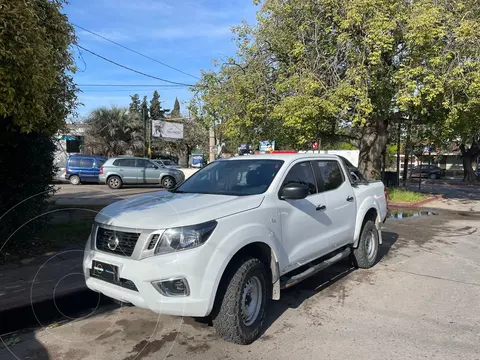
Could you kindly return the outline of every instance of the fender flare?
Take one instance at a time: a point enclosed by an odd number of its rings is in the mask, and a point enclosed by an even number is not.
[[[228,266],[234,257],[247,246],[257,243],[266,245],[270,250],[270,263],[269,265],[272,277],[272,300],[280,300],[280,268],[278,252],[274,242],[267,240],[264,237],[256,236],[238,244],[233,251],[229,252],[222,264],[215,278],[213,288],[214,296],[211,296],[210,302],[208,308],[208,314],[213,310],[214,305],[220,285],[222,279]],[[219,250],[225,252],[225,249],[219,248]]]
[[[358,245],[361,233],[363,227],[363,223],[368,212],[372,209],[374,209],[376,213],[375,223],[379,236],[379,244],[382,244],[382,236],[381,232],[382,228],[382,222],[378,204],[376,200],[371,201],[373,202],[366,202],[361,205],[357,214],[356,222],[356,226],[354,236],[354,242],[353,246],[355,249]]]

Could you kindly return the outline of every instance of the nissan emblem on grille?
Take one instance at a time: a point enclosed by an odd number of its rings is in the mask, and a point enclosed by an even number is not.
[[[120,255],[125,256],[131,256],[133,252],[140,235],[140,233],[136,232],[131,232],[119,231],[111,229],[107,229],[99,227],[97,232],[96,239],[96,246],[99,251],[103,251],[110,252]]]
[[[102,265],[101,264],[97,264],[94,268],[95,272],[99,275],[101,275],[102,274],[104,270]]]
[[[113,251],[117,248],[119,244],[119,240],[117,236],[113,235],[109,237],[107,245],[109,249]]]

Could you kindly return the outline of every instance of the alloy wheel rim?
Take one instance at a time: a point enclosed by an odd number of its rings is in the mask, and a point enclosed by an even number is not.
[[[164,181],[164,183],[165,187],[169,188],[173,185],[173,181],[169,178],[166,178]]]

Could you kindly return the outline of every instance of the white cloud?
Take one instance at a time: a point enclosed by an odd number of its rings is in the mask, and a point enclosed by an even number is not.
[[[197,25],[189,25],[182,27],[167,27],[163,29],[159,29],[153,32],[151,36],[157,39],[169,39],[192,38],[196,38],[200,37],[205,38],[210,38],[225,37],[231,35],[231,31],[230,26],[218,26],[211,24],[199,24]]]
[[[97,31],[91,30],[100,35],[104,37],[113,41],[128,41],[132,39],[132,37],[120,32],[115,30],[109,31],[110,30],[101,31]],[[105,41],[105,40],[93,34],[83,30],[77,31],[77,35],[80,40],[87,40],[85,39],[92,40]]]
[[[158,0],[134,0],[136,1],[128,0],[103,0],[103,4],[105,7],[114,9],[116,11],[127,11],[131,14],[132,13],[146,13],[150,14],[155,13],[167,14],[171,14],[175,12],[175,6],[164,1]]]

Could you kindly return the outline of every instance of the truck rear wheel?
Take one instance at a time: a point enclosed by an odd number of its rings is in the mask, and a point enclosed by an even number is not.
[[[213,325],[218,335],[225,340],[231,342],[238,344],[249,344],[256,340],[261,334],[263,327],[267,311],[267,306],[270,296],[270,283],[268,273],[263,262],[256,258],[246,257],[230,270],[226,278],[222,279],[222,283],[218,294],[215,308],[212,314]]]
[[[361,268],[367,269],[372,267],[376,262],[378,253],[379,245],[379,234],[374,222],[372,220],[368,220],[364,225],[362,229],[358,245],[358,247],[353,250],[353,261],[355,266]]]

